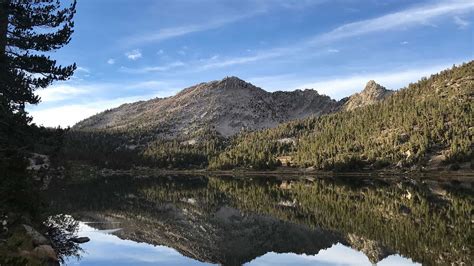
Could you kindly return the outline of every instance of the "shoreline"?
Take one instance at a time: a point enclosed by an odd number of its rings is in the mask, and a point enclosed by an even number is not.
[[[74,162],[74,166],[75,170],[68,169],[74,171],[86,168],[99,174],[107,176],[121,174],[135,174],[139,176],[160,175],[205,175],[218,176],[241,177],[261,177],[268,176],[289,177],[367,177],[375,178],[394,177],[414,177],[421,178],[425,177],[442,179],[461,178],[474,181],[474,171],[470,169],[450,170],[446,169],[412,170],[397,169],[367,170],[362,170],[350,172],[340,172],[316,170],[309,170],[301,168],[279,168],[272,170],[259,170],[243,169],[221,170],[197,169],[168,169],[144,167],[137,167],[130,169],[118,169],[102,168],[92,165]]]

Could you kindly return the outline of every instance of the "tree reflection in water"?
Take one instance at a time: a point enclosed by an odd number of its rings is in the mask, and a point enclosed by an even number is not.
[[[188,257],[207,262],[240,264],[271,251],[315,254],[321,249],[339,242],[364,252],[374,264],[394,252],[422,264],[434,265],[459,264],[468,263],[472,257],[472,227],[471,216],[473,212],[472,181],[454,181],[454,177],[441,181],[418,178],[394,178],[376,179],[369,177],[324,178],[310,177],[257,177],[233,178],[214,176],[159,176],[135,178],[130,176],[96,176],[91,179],[89,174],[89,178],[71,177],[68,185],[60,184],[51,186],[51,206],[57,209],[58,213],[68,213],[90,220],[120,222],[124,229],[114,234],[123,239],[171,247]]]
[[[70,240],[77,237],[79,226],[79,222],[69,215],[62,214],[58,214],[48,217],[44,224],[47,228],[47,235],[50,239],[52,243],[52,247],[54,248],[61,263],[64,263],[65,258],[70,257],[75,257],[79,260],[81,256],[81,252],[83,251],[79,245]]]

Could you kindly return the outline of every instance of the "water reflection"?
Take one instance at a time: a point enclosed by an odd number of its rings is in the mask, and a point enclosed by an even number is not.
[[[67,258],[74,257],[79,260],[83,251],[83,250],[73,239],[77,238],[77,234],[79,229],[79,222],[69,215],[62,214],[58,214],[49,217],[44,223],[47,229],[47,233],[46,233],[51,241],[52,246],[56,252],[60,262],[64,263]]]
[[[98,223],[81,224],[82,231],[85,227],[92,241],[82,246],[85,251],[80,264],[103,262],[114,266],[120,261],[145,265],[149,262],[164,264],[189,264],[201,262],[234,265],[249,263],[253,265],[298,264],[349,264],[361,265],[375,263],[380,265],[420,263],[433,264],[468,263],[472,255],[472,245],[470,239],[472,235],[471,216],[473,209],[472,182],[435,181],[406,179],[371,179],[351,177],[334,179],[302,178],[292,179],[276,177],[234,178],[199,176],[166,176],[133,178],[128,176],[93,177],[79,182],[76,176],[67,186],[53,186],[51,193],[51,206],[60,212],[73,214],[79,220]],[[124,254],[118,262],[108,260],[108,254],[119,254]],[[91,228],[110,231],[96,231]]]
[[[67,265],[154,265],[210,265],[210,264],[197,261],[183,256],[178,252],[171,248],[163,246],[158,246],[121,239],[112,234],[122,229],[99,230],[93,227],[96,223],[80,223],[79,228],[79,234],[91,238],[91,241],[83,245],[84,253],[80,261],[74,258],[69,258],[66,262]],[[341,244],[336,244],[328,249],[320,251],[318,255],[300,255],[292,253],[278,254],[280,253],[270,252],[245,264],[250,266],[263,265],[367,265],[371,265],[370,261],[362,252],[354,250]],[[388,265],[414,265],[411,260],[398,256],[392,255],[378,263],[379,266]]]
[[[204,264],[183,256],[179,253],[171,248],[160,246],[155,246],[144,243],[138,243],[133,241],[120,239],[112,233],[121,229],[103,230],[96,229],[91,226],[98,225],[94,223],[80,223],[79,230],[79,234],[89,237],[91,241],[82,245],[84,252],[80,260],[70,257],[66,262],[67,265],[206,265]]]
[[[275,266],[280,265],[282,266],[287,265],[344,265],[349,266],[372,265],[372,264],[364,253],[350,248],[338,243],[330,248],[325,250],[321,250],[317,255],[300,255],[292,253],[278,254],[279,253],[270,252],[244,265],[254,266],[273,265]],[[392,265],[396,266],[413,265],[422,265],[397,255],[392,255],[377,263],[378,266],[385,266]]]

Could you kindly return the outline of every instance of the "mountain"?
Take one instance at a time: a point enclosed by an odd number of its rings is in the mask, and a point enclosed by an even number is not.
[[[139,165],[162,168],[187,169],[191,168],[228,169],[240,168],[273,169],[282,164],[305,168],[341,171],[353,171],[361,169],[403,168],[454,169],[469,169],[473,153],[472,106],[474,71],[474,60],[410,84],[394,93],[371,81],[362,92],[340,101],[335,101],[312,90],[285,92],[267,92],[235,77],[207,83],[202,83],[184,90],[172,97],[128,104],[104,112],[78,123],[65,139],[62,151],[62,158],[73,160],[83,160],[107,167],[128,168]]]
[[[271,129],[253,132],[241,136],[209,163],[211,168],[232,169],[237,167],[265,169],[272,168],[278,165],[278,161],[298,167],[342,171],[355,171],[359,169],[377,169],[390,167],[403,168],[411,167],[433,169],[468,169],[472,167],[473,125],[472,105],[474,92],[474,60],[422,79],[395,93],[388,91],[371,81],[364,91],[347,99],[341,108],[347,111],[290,122]],[[392,94],[389,98],[376,104],[373,102]]]
[[[370,80],[366,85],[363,91],[355,94],[347,98],[346,98],[345,102],[342,107],[343,109],[348,111],[352,110],[379,102],[395,92],[391,90],[388,90],[384,87],[378,84],[374,80]]]
[[[318,94],[315,90],[298,90],[290,92],[268,92],[236,77],[228,77],[218,81],[213,81],[196,85],[185,89],[174,96],[166,98],[160,98],[128,104],[103,112],[84,120],[75,125],[73,129],[82,130],[120,130],[125,131],[134,129],[159,133],[161,137],[170,138],[180,136],[191,136],[203,129],[214,129],[223,136],[231,136],[242,130],[254,130],[275,127],[282,122],[330,113],[338,109],[341,104],[327,96]]]

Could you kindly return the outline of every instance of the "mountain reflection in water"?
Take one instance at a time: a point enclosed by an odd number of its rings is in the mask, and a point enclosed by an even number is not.
[[[73,258],[67,260],[68,264],[95,265],[145,265],[149,264],[172,265],[189,265],[206,263],[230,265],[248,264],[253,265],[308,265],[316,263],[320,265],[350,264],[355,265],[397,265],[419,263],[431,265],[469,262],[472,257],[472,233],[471,214],[473,210],[472,182],[419,180],[415,179],[374,179],[357,177],[317,178],[246,177],[240,178],[201,176],[160,176],[135,178],[128,176],[99,176],[80,180],[76,177],[68,181],[68,185],[52,185],[49,193],[51,206],[58,213],[68,213],[80,221],[80,236],[90,236],[91,241],[81,246],[83,250],[80,261]]]

